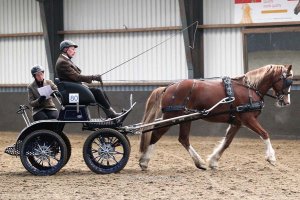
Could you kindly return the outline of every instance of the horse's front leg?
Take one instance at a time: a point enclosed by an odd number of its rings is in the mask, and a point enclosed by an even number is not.
[[[237,132],[240,128],[241,126],[242,125],[238,124],[233,125],[231,123],[227,129],[226,134],[222,141],[220,141],[219,145],[215,148],[212,154],[208,156],[207,162],[209,163],[209,167],[212,169],[216,169],[218,165],[218,162],[226,148],[228,148]]]
[[[204,160],[201,157],[195,150],[192,146],[189,141],[189,137],[191,122],[181,123],[180,126],[179,141],[189,153],[194,162],[196,167],[203,170],[206,170],[206,164]]]
[[[270,140],[268,132],[264,129],[262,127],[259,123],[256,118],[251,118],[251,119],[246,121],[246,123],[244,123],[246,126],[255,132],[261,137],[265,144],[266,154],[266,159],[270,164],[275,165],[276,161],[275,152],[270,141]]]
[[[275,152],[273,148],[269,138],[268,139],[264,139],[262,138],[265,144],[266,154],[266,160],[271,164],[275,166],[276,162]]]

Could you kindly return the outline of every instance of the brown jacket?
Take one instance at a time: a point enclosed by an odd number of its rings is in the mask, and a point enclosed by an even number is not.
[[[82,82],[91,83],[93,78],[93,76],[91,76],[81,75],[81,70],[66,56],[62,54],[61,54],[58,59],[55,66],[57,75],[59,79],[63,81],[78,82]]]
[[[35,80],[32,83],[28,85],[27,90],[28,88],[28,99],[29,103],[32,108],[32,115],[33,115],[44,109],[51,110],[57,110],[54,103],[53,104],[52,98],[47,99],[43,102],[40,104],[38,101],[40,95],[38,91],[38,86]],[[44,80],[43,86],[50,85],[52,89],[52,90],[57,91],[57,86],[50,80]]]

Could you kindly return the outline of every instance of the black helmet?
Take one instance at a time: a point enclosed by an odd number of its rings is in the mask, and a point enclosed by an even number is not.
[[[60,51],[63,51],[65,47],[66,48],[73,46],[76,48],[79,46],[77,45],[72,41],[70,40],[65,40],[61,42],[60,45]]]
[[[42,67],[38,65],[37,65],[33,67],[32,66],[31,73],[33,77],[36,73],[40,72],[44,72],[44,71],[43,67]]]

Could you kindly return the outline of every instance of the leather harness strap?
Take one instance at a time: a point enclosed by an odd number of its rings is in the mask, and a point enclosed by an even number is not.
[[[225,77],[222,77],[222,82],[223,80],[226,96],[230,98],[234,98],[234,89],[233,91],[232,85],[231,78],[227,76],[223,76]],[[234,115],[235,113],[233,103],[232,101],[230,104],[230,109],[229,114],[230,116],[228,122],[229,123],[231,124],[235,122],[234,121],[236,116]]]
[[[167,106],[163,108],[162,107],[162,111],[163,113],[168,112],[173,112],[187,110],[187,107],[186,107],[190,99],[190,97],[196,84],[196,80],[193,80],[193,84],[189,91],[184,99],[183,103],[180,105],[174,105]],[[173,96],[172,97],[173,104],[177,94],[178,88],[181,82],[180,81],[176,87],[176,90]]]

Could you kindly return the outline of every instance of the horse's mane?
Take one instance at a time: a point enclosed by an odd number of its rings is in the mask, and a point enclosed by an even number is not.
[[[252,70],[241,76],[234,78],[234,80],[239,80],[243,82],[243,84],[253,88],[258,88],[256,87],[260,84],[264,77],[265,77],[270,74],[271,74],[275,71],[279,70],[282,71],[283,65],[275,65],[271,64],[273,65],[267,65],[263,67],[253,70]]]

